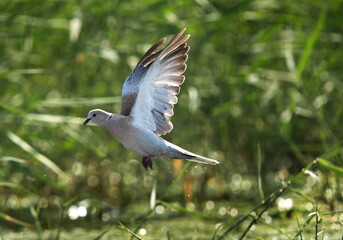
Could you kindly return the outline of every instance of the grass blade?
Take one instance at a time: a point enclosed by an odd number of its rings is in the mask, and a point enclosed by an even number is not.
[[[315,44],[322,29],[323,29],[326,17],[326,13],[327,13],[326,7],[323,7],[318,18],[316,25],[310,36],[307,41],[305,49],[300,59],[296,69],[296,79],[298,83],[300,83],[302,75],[302,74],[309,59],[313,51],[314,47]]]
[[[337,173],[341,175],[343,175],[343,168],[338,167],[333,164],[330,162],[326,160],[321,158],[317,158],[316,161],[318,162],[320,166]]]
[[[190,166],[191,162],[187,162],[180,171],[169,185],[168,185],[166,189],[161,196],[160,199],[164,199],[163,198],[174,185],[177,181],[178,182],[188,167]],[[141,213],[137,216],[133,218],[135,219],[139,218],[143,216],[145,216],[144,217],[141,223],[136,227],[135,232],[137,232],[141,225],[147,221],[153,216],[154,216],[155,212],[154,210],[155,208],[151,209],[150,209],[146,212],[142,214]],[[156,208],[156,203],[155,206]]]
[[[35,226],[29,223],[27,223],[12,217],[4,213],[0,212],[0,218],[5,220],[16,224],[21,226],[28,227],[32,227]]]
[[[277,231],[279,234],[284,236],[289,239],[292,239],[292,237],[288,234],[282,230],[282,229],[277,226],[270,223],[268,223],[264,221],[263,224],[264,225],[269,227]]]
[[[296,215],[297,224],[298,228],[298,232],[301,228],[298,217]],[[303,240],[301,232],[300,233],[300,240]]]
[[[163,198],[167,193],[173,186],[175,183],[179,181],[183,174],[186,170],[191,164],[192,163],[188,161],[177,175],[173,180],[168,186],[162,195],[160,199],[164,199]]]
[[[254,236],[249,236],[253,239],[259,240],[263,240],[265,239],[260,237]]]
[[[223,226],[223,224],[219,224],[215,229],[214,234],[213,232],[212,240],[216,240],[215,239],[219,230],[221,230]]]
[[[105,158],[107,155],[97,147],[91,142],[86,141],[86,140],[79,135],[74,129],[66,124],[66,125],[62,127],[62,128],[64,132],[72,137],[83,145],[91,150],[100,158]]]
[[[260,213],[259,215],[263,214],[263,212],[267,210],[276,200],[279,197],[290,187],[292,183],[296,182],[300,177],[304,175],[307,170],[311,169],[315,166],[316,166],[317,162],[318,161],[314,160],[304,168],[296,175],[292,177],[290,181],[288,181],[287,185],[282,188],[277,190],[268,196],[264,201],[260,203],[252,209],[249,213],[242,217],[233,225],[221,234],[217,239],[217,240],[221,240],[222,239],[229,233],[234,229],[241,225],[243,221],[244,221],[249,217],[251,216],[251,213],[256,212],[259,208],[264,207],[264,208]],[[245,237],[245,235],[248,231],[252,225],[258,219],[253,219],[253,220],[244,233],[241,238]],[[298,230],[301,231],[303,230]]]
[[[155,208],[156,202],[156,186],[157,184],[156,179],[153,184],[153,186],[150,199],[150,208],[153,209]]]
[[[182,212],[193,215],[194,216],[200,217],[206,219],[211,219],[210,217],[199,212],[193,211],[182,207],[174,204],[169,203],[159,200],[157,203],[165,206],[179,211]]]
[[[118,222],[118,223],[121,229],[125,230],[130,233],[133,237],[135,237],[140,240],[142,240],[144,239],[140,237],[129,229],[123,224],[119,221]]]
[[[82,125],[82,121],[80,118],[60,115],[42,114],[32,113],[28,113],[24,112],[20,109],[15,108],[6,104],[0,102],[0,108],[2,108],[11,113],[15,115],[28,120],[29,121],[35,121],[49,123],[67,123],[65,122]]]
[[[100,240],[112,227],[113,226],[110,227],[102,232],[98,237],[94,238],[94,240]]]
[[[305,229],[315,216],[317,214],[312,214],[312,216],[311,214],[307,220],[306,220],[304,224],[302,224],[297,233],[294,237],[293,240],[297,239],[298,236],[301,235],[303,230]]]
[[[167,240],[171,240],[171,238],[170,233],[168,227],[167,229],[167,233],[166,231],[167,235]]]
[[[64,174],[62,170],[51,160],[49,159],[45,156],[38,152],[31,146],[26,142],[18,136],[11,132],[8,132],[7,135],[10,140],[37,159],[38,161],[50,169],[58,175],[62,177]]]
[[[46,107],[76,107],[89,106],[105,104],[109,104],[120,103],[121,101],[121,97],[101,97],[97,98],[87,98],[67,99],[59,99],[61,98],[45,100],[41,102],[42,105]]]
[[[8,162],[10,163],[14,163],[23,164],[27,162],[26,160],[17,158],[16,157],[4,156],[0,156],[0,161]]]
[[[36,212],[32,206],[30,208],[31,215],[32,215],[34,219],[37,232],[38,236],[39,239],[41,240],[42,238],[42,229],[39,221],[38,216],[40,209],[38,204],[38,206]]]
[[[298,189],[294,186],[293,186],[289,188],[290,191],[296,194],[301,197],[305,200],[310,202],[315,203],[315,200],[310,197],[303,192],[299,189]]]
[[[31,121],[36,121],[48,123],[68,123],[77,124],[81,125],[83,121],[78,117],[73,117],[60,115],[42,114],[37,114],[29,113],[25,116]]]
[[[258,142],[258,154],[257,158],[258,162],[258,185],[259,189],[260,197],[263,202],[264,199],[264,195],[262,187],[261,170],[261,161],[262,163],[261,152],[260,145]]]
[[[343,210],[333,210],[335,211],[321,212],[318,214],[323,215],[331,215],[340,213],[341,215],[343,212]]]
[[[19,191],[26,194],[31,194],[32,192],[25,188],[20,185],[14,183],[6,182],[0,182],[0,187],[6,187],[18,190]]]
[[[27,166],[28,165],[28,161],[21,159],[13,157],[6,156],[2,157],[0,155],[0,163],[7,163],[12,165],[15,166],[16,171],[19,171],[42,182],[43,183],[48,184],[57,188],[58,189],[62,190],[66,187],[65,186],[60,184],[58,181],[53,180],[53,179],[46,176],[46,174],[42,174],[34,170]]]

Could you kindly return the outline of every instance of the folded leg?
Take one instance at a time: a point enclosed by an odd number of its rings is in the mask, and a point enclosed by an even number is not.
[[[153,157],[154,156],[149,156],[147,157],[143,157],[142,160],[142,164],[144,168],[148,171],[148,167],[150,167],[153,171],[153,165],[151,160]]]

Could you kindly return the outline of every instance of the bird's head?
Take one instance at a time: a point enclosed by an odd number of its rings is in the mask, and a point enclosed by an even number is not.
[[[84,122],[83,125],[85,125],[89,123],[101,126],[103,122],[110,119],[112,116],[112,114],[107,112],[100,109],[94,109],[89,112],[87,118]]]

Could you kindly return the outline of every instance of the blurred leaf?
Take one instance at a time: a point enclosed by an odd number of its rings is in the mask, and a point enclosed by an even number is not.
[[[48,107],[74,107],[91,106],[104,104],[108,104],[121,103],[121,97],[101,97],[97,98],[88,98],[68,99],[58,99],[60,98],[54,99],[49,99],[41,102],[42,105]]]
[[[263,240],[265,239],[260,237],[254,236],[249,236],[253,239],[259,240]]]
[[[144,239],[140,237],[129,229],[123,224],[119,221],[117,221],[121,229],[126,230],[128,232],[134,237],[140,240],[142,240]]]
[[[34,225],[21,221],[10,216],[1,212],[0,213],[0,218],[4,219],[5,220],[16,224],[19,225],[26,227],[34,227]]]
[[[44,165],[49,168],[54,172],[59,175],[59,176],[64,177],[64,173],[63,172],[58,166],[45,156],[39,153],[27,143],[19,137],[13,133],[9,131],[7,134],[8,138],[24,150],[29,153],[34,157],[40,162]]]
[[[281,235],[285,236],[288,239],[292,239],[292,237],[287,233],[279,227],[278,226],[274,224],[268,223],[264,221],[263,224],[275,230]]]
[[[221,230],[223,228],[223,224],[219,224],[218,227],[216,227],[212,237],[212,240],[216,240],[215,239],[219,230]]]
[[[157,203],[173,209],[177,210],[181,212],[183,212],[187,214],[189,214],[206,219],[211,219],[210,217],[199,212],[194,211],[184,208],[180,206],[169,203],[159,200],[158,199]]]
[[[62,190],[66,187],[65,186],[58,182],[46,176],[46,174],[42,174],[36,171],[31,168],[32,167],[27,160],[20,159],[12,157],[6,156],[0,156],[0,163],[8,163],[15,166],[15,169],[40,181],[43,183],[45,183],[55,187],[58,189]],[[30,190],[28,191],[32,191],[34,190]]]
[[[331,171],[338,173],[338,174],[343,175],[343,168],[338,167],[326,160],[321,158],[317,158],[316,160],[319,164],[321,166]]]
[[[22,186],[21,185],[9,182],[0,182],[0,187],[6,187],[14,189],[26,194],[31,194],[32,192]]]
[[[41,240],[42,238],[42,230],[40,222],[38,217],[40,210],[40,208],[38,204],[36,211],[34,209],[31,205],[30,210],[32,216],[33,216],[35,224],[36,230],[37,230],[38,238],[39,239]]]
[[[112,230],[112,226],[102,232],[98,237],[94,238],[94,240],[100,240],[111,228]]]
[[[59,115],[41,114],[37,114],[27,113],[26,115],[28,119],[29,119],[32,121],[36,121],[50,123],[69,123],[82,125],[83,120],[79,119],[81,118],[66,116]]]
[[[176,182],[178,182],[184,173],[191,164],[190,160],[189,162],[188,160],[187,162],[176,176],[172,181],[167,187],[161,196],[160,199],[163,199],[168,192],[173,186]]]
[[[300,59],[296,69],[296,78],[298,82],[298,84],[301,80],[302,74],[306,65],[308,61],[308,60],[313,52],[314,47],[319,35],[319,34],[322,30],[323,29],[327,13],[326,4],[324,4],[319,15],[315,28],[312,32],[307,41],[305,50],[304,51]]]
[[[49,19],[34,17],[26,15],[17,15],[12,20],[14,23],[42,27],[47,27],[60,29],[69,30],[69,21],[66,19],[59,19],[57,18],[53,19]],[[13,18],[13,16],[9,15],[2,15],[3,20]]]
[[[27,162],[27,160],[17,158],[13,157],[5,156],[0,156],[0,161],[9,162],[14,162],[20,164],[26,164]]]
[[[71,127],[67,125],[66,125],[61,128],[65,131],[63,132],[65,132],[72,137],[82,144],[84,146],[90,149],[100,158],[104,158],[108,155],[106,153],[102,151],[91,142],[87,141],[81,136],[80,136],[78,132],[76,131]]]
[[[294,186],[290,188],[289,187],[290,191],[291,191],[302,197],[303,199],[312,203],[315,203],[315,200],[307,195],[302,191],[301,190],[294,187]]]
[[[258,149],[258,154],[257,158],[258,162],[258,184],[259,190],[261,201],[265,200],[264,199],[264,195],[262,187],[261,170],[261,166],[262,162],[261,153],[260,144],[257,145]]]
[[[156,189],[157,181],[155,180],[153,184],[153,185],[150,198],[150,208],[153,209],[155,208],[156,202]]]

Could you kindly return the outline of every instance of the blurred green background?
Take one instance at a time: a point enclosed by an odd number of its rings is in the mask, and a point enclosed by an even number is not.
[[[39,236],[43,236],[42,229],[52,229],[48,238],[57,238],[68,228],[94,228],[96,237],[104,226],[115,225],[118,219],[134,230],[140,223],[150,205],[151,193],[167,202],[214,217],[203,224],[210,228],[196,239],[210,239],[217,223],[227,226],[236,221],[229,209],[238,209],[238,215],[247,213],[260,199],[257,183],[258,146],[260,145],[263,192],[267,195],[319,156],[339,166],[343,163],[342,135],[343,110],[342,106],[343,92],[343,21],[341,0],[324,1],[320,0],[282,1],[271,0],[221,1],[196,0],[168,1],[131,1],[1,0],[0,6],[0,214],[3,234],[29,231],[23,224],[10,221],[10,217],[35,225]],[[98,127],[85,127],[81,124],[90,109],[99,108],[112,112],[120,112],[120,100],[122,84],[146,50],[163,36],[169,39],[185,26],[191,37],[187,43],[191,46],[185,80],[172,119],[174,130],[164,138],[195,153],[220,160],[219,166],[207,166],[193,163],[188,165],[179,181],[172,180],[187,162],[154,159],[154,171],[147,172],[141,165],[141,157],[127,150],[107,132]],[[315,169],[320,181],[313,181],[310,175],[298,184],[300,191],[319,201],[330,210],[341,209],[342,181],[335,173]],[[175,230],[175,218],[189,219],[188,235],[194,237],[194,229],[206,229],[198,225],[198,218],[183,211],[168,212],[169,207],[165,206],[148,221],[155,227],[154,219],[164,219],[164,224],[175,239],[190,239]],[[291,218],[296,232],[295,216],[281,216],[276,208],[275,217],[284,220]],[[145,225],[148,232],[138,232],[148,239],[156,232]],[[342,233],[342,227],[336,217],[333,221]],[[300,207],[306,214],[311,208]],[[296,203],[307,204],[303,199]]]

